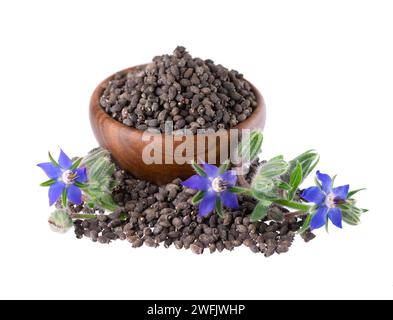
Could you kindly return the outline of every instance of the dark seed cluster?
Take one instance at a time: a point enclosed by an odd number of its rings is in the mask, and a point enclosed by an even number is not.
[[[206,249],[212,253],[216,251],[230,250],[243,245],[255,253],[261,252],[267,257],[277,253],[283,253],[288,251],[294,239],[295,233],[303,223],[301,219],[294,217],[279,222],[275,221],[251,223],[249,216],[255,206],[255,200],[246,196],[239,196],[240,209],[235,211],[225,209],[223,219],[213,213],[205,218],[197,217],[197,207],[190,202],[196,191],[180,186],[180,178],[160,187],[145,181],[135,179],[129,174],[119,169],[115,174],[120,185],[113,192],[114,199],[120,206],[119,210],[109,215],[98,214],[96,219],[84,220],[76,220],[74,224],[77,238],[88,237],[93,241],[105,244],[115,240],[127,240],[135,248],[145,245],[149,247],[156,247],[162,245],[167,248],[173,245],[178,249],[189,249],[196,254],[202,254]],[[268,218],[287,213],[287,209],[277,206],[271,206]],[[307,241],[312,239],[313,235],[309,233],[304,236]],[[127,218],[122,220],[122,212],[127,213]],[[80,207],[73,210],[87,210]],[[251,170],[255,172],[255,163]]]
[[[177,47],[172,55],[164,55],[155,57],[152,62],[145,67],[126,74],[117,74],[114,80],[109,82],[100,99],[100,103],[104,110],[115,119],[128,126],[143,130],[154,128],[164,132],[164,121],[172,121],[174,125],[174,130],[186,128],[194,133],[199,129],[209,129],[217,130],[232,128],[250,116],[257,104],[255,95],[249,83],[244,79],[243,75],[233,70],[229,71],[221,65],[217,65],[211,60],[203,60],[199,58],[192,58],[184,47]]]

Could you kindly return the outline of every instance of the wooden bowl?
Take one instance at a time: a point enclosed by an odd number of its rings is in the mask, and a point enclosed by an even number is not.
[[[143,131],[127,126],[109,116],[100,105],[100,98],[108,83],[116,75],[112,75],[100,83],[94,91],[91,98],[90,105],[90,121],[94,134],[100,145],[110,151],[113,157],[120,167],[129,172],[134,176],[140,179],[147,180],[160,185],[170,182],[177,178],[185,179],[194,174],[194,172],[189,164],[190,158],[187,163],[180,164],[173,161],[173,156],[162,152],[160,156],[162,159],[161,163],[146,164],[142,159],[142,154],[145,147],[152,142],[142,140]],[[264,99],[257,89],[251,85],[257,99],[257,105],[252,114],[244,121],[238,124],[235,128],[241,132],[242,129],[263,129],[265,124],[266,110]],[[197,161],[204,158],[214,147],[215,161],[219,162],[220,158],[220,149],[215,145],[206,146],[202,151],[197,149],[196,136],[192,136],[191,141],[195,142],[194,145],[195,156],[192,158]],[[171,152],[175,150],[184,140],[173,142],[173,147],[166,144],[168,135],[158,133],[154,135],[154,139],[160,139],[164,148],[169,146]],[[121,73],[131,72],[144,66],[144,65],[124,69]],[[164,159],[172,159],[173,164],[169,163]],[[206,161],[210,163],[215,162],[210,160],[206,156]],[[229,130],[222,130],[229,135]]]

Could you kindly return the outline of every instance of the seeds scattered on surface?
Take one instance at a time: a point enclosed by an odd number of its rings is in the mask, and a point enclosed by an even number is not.
[[[167,248],[173,245],[178,249],[189,249],[197,255],[207,251],[212,252],[221,252],[225,249],[231,251],[235,248],[243,245],[255,253],[262,253],[267,257],[277,253],[284,253],[288,251],[294,239],[295,233],[303,224],[302,219],[294,217],[277,221],[266,221],[251,223],[249,216],[255,206],[255,199],[245,196],[239,195],[239,210],[233,211],[225,208],[223,219],[213,213],[205,218],[197,217],[198,208],[190,203],[195,191],[180,186],[180,178],[164,186],[157,186],[149,182],[136,179],[124,171],[117,168],[115,175],[118,185],[113,192],[113,196],[121,207],[116,212],[107,215],[83,206],[74,206],[70,208],[73,212],[97,213],[96,218],[87,220],[74,220],[75,235],[78,239],[89,237],[92,241],[107,244],[115,240],[126,240],[136,249],[144,244],[149,247],[156,247],[162,245]],[[279,210],[282,216],[288,211],[278,206],[274,206],[269,210],[276,215]],[[302,234],[304,241],[310,241],[316,236],[309,231]],[[247,180],[249,180],[258,165],[258,160],[252,164]],[[120,219],[120,215],[123,211],[129,217],[124,221]]]

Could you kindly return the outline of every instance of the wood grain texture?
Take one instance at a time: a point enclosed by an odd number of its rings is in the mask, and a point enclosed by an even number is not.
[[[142,153],[144,149],[151,142],[142,140],[143,131],[129,127],[119,122],[108,115],[100,105],[100,98],[108,82],[113,79],[115,75],[112,75],[100,83],[94,91],[91,98],[89,111],[91,125],[95,136],[98,141],[99,145],[109,150],[120,167],[129,172],[136,177],[142,179],[150,181],[160,185],[173,181],[176,178],[186,179],[194,173],[190,165],[186,163],[182,164],[173,163],[173,164],[163,163],[166,155],[162,152],[162,164],[146,164],[142,159]],[[238,125],[236,129],[263,129],[265,124],[266,114],[266,109],[264,100],[262,96],[253,85],[252,87],[257,99],[257,106],[252,115]],[[213,148],[216,155],[216,162],[220,160],[219,148],[215,145],[211,145],[210,149],[207,145],[202,152],[195,155],[194,160],[199,160],[203,158],[203,154],[207,155],[208,151]],[[165,134],[155,134],[155,141],[160,141],[165,148],[166,143]],[[182,140],[173,142],[173,147],[169,150],[174,150],[186,140]],[[127,73],[145,65],[127,68],[120,72]],[[193,136],[195,149],[197,152],[196,136]],[[206,158],[206,162],[211,162]]]

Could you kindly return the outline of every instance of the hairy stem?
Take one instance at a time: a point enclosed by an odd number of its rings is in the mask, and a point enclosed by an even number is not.
[[[93,219],[97,217],[97,215],[95,214],[73,214],[72,213],[71,218],[76,219]]]
[[[239,186],[246,188],[250,188],[250,184],[249,183],[246,179],[246,177],[243,173],[242,175],[242,165],[239,165],[234,167],[237,173],[238,181]]]
[[[250,185],[246,179],[244,175],[239,175],[238,177],[238,181],[240,186],[245,188],[249,188],[250,186]]]
[[[308,205],[304,204],[298,202],[286,200],[284,199],[270,198],[269,200],[279,205],[290,208],[307,213],[312,208]]]

